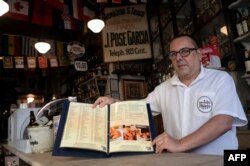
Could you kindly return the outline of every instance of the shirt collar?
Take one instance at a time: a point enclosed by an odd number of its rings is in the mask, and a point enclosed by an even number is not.
[[[178,85],[187,86],[181,82],[178,77],[177,73],[175,71],[175,73],[171,79],[172,80],[170,80],[172,85]],[[204,71],[205,73],[205,67],[204,69],[203,65],[201,65],[201,70],[199,74],[195,80],[189,85],[191,86],[192,85],[201,79],[205,76]]]

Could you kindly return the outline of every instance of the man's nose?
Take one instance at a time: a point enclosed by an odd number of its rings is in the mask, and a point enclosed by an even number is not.
[[[180,53],[181,52],[177,52],[176,54],[176,58],[177,60],[182,59],[182,57]]]

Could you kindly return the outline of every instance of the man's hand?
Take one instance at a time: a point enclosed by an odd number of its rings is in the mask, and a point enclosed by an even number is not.
[[[155,151],[156,149],[156,153],[162,153],[164,149],[169,151],[170,152],[180,152],[182,151],[181,142],[181,141],[175,139],[168,134],[167,133],[163,133],[159,135],[153,140],[152,145],[155,145],[156,146]]]
[[[98,104],[100,108],[101,107],[104,107],[105,105],[114,103],[120,100],[112,98],[110,97],[108,97],[104,96],[106,97],[102,96],[104,97],[99,97],[94,103],[92,106],[92,108],[95,108]]]

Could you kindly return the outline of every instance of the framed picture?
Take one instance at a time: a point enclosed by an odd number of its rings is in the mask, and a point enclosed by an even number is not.
[[[124,100],[135,99],[141,99],[146,97],[146,91],[145,84],[144,80],[130,80],[124,79],[123,82],[123,88]]]
[[[119,90],[118,79],[110,78],[110,89],[111,93],[114,92],[119,92]]]

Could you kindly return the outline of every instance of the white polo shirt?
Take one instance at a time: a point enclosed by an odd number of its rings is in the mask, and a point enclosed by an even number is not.
[[[215,140],[205,145],[191,151],[191,152],[205,154],[212,154],[223,155],[224,149],[238,149],[238,141],[236,135],[236,126],[242,126],[247,124],[247,120],[240,101],[237,94],[233,80],[229,74],[223,71],[208,69],[201,67],[201,72],[198,76],[188,87],[179,80],[176,74],[170,79],[162,83],[158,86],[147,96],[146,100],[150,105],[152,111],[158,113],[162,114],[164,130],[166,132],[176,139],[182,138],[198,129],[212,117],[221,114],[225,114],[234,117],[232,129],[227,132],[223,135]]]

